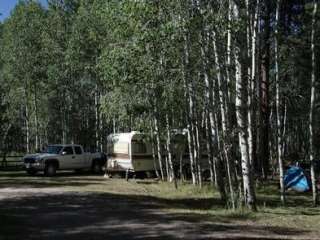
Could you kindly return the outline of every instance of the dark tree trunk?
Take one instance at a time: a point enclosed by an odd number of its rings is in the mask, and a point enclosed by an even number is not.
[[[269,102],[269,86],[270,54],[270,16],[271,12],[269,0],[265,0],[264,3],[265,7],[264,14],[263,18],[264,22],[262,42],[261,44],[262,46],[260,58],[260,85],[259,89],[260,101],[260,112],[259,145],[259,161],[257,166],[256,164],[256,168],[259,172],[261,168],[263,177],[266,179],[269,173],[270,164],[269,159],[270,159],[269,142],[269,119],[270,115]]]

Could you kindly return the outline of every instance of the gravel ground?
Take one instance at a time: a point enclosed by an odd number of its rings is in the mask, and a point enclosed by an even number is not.
[[[117,239],[121,240],[132,239],[250,239],[320,239],[316,233],[300,231],[295,229],[257,225],[252,221],[241,223],[233,221],[213,221],[186,213],[176,213],[168,212],[164,203],[152,198],[130,194],[128,195],[105,192],[90,191],[88,185],[85,191],[74,190],[63,187],[52,187],[27,184],[17,184],[13,181],[6,180],[0,176],[0,240],[23,239],[68,239],[72,240]],[[111,179],[105,180],[101,176],[89,179],[96,183],[100,181],[107,187],[113,184]],[[65,186],[72,180],[72,176],[61,176],[60,180],[65,180]]]

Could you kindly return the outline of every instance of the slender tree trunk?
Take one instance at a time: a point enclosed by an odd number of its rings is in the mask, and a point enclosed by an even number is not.
[[[199,126],[198,121],[196,121],[195,126],[196,143],[197,143],[196,147],[197,151],[196,155],[197,157],[196,165],[197,175],[197,181],[199,185],[200,189],[202,186],[202,170],[201,166],[202,154],[201,152],[200,143]]]
[[[166,140],[167,147],[168,165],[169,165],[168,178],[169,182],[174,182],[174,185],[177,190],[177,182],[174,170],[173,162],[172,158],[171,143],[171,139],[170,126],[169,117],[167,113],[166,115],[166,123],[167,141]]]
[[[193,165],[192,169],[195,181],[194,184],[200,184],[199,165],[200,158],[199,157],[200,155],[199,150],[200,150],[198,130],[198,125],[196,113],[195,100],[196,99],[195,94],[195,84],[193,79],[192,78],[188,85],[189,91],[189,105],[190,123],[193,146],[192,148],[193,152]]]
[[[312,20],[311,41],[312,68],[311,77],[311,96],[310,103],[309,124],[309,144],[310,146],[309,157],[311,165],[311,180],[312,184],[313,204],[316,206],[318,203],[318,196],[316,182],[315,169],[315,165],[314,160],[315,162],[314,140],[314,121],[315,101],[316,95],[315,97],[316,89],[316,69],[315,48],[315,30],[316,24],[317,4],[318,6],[317,0],[313,0],[313,9]]]
[[[161,149],[161,144],[159,128],[158,121],[156,116],[154,116],[154,123],[156,139],[157,151],[158,160],[161,177],[161,180],[164,181],[164,176],[162,160]]]
[[[6,148],[5,145],[8,134],[10,129],[11,129],[12,125],[10,122],[9,124],[2,132],[1,141],[0,148],[0,152],[4,153],[6,152]]]
[[[245,203],[248,208],[256,212],[256,203],[254,187],[251,170],[249,152],[248,135],[247,116],[248,118],[247,94],[246,92],[248,88],[247,84],[248,84],[242,74],[242,66],[240,62],[240,47],[235,44],[235,50],[234,57],[235,55],[236,83],[236,109],[237,123],[239,130],[239,144],[241,155],[241,161],[243,184],[243,194]],[[234,7],[234,14],[237,21],[239,18],[239,14],[238,7]]]
[[[256,210],[255,201],[255,194],[253,190],[253,184],[251,175],[251,171],[249,154],[248,137],[246,121],[246,110],[247,106],[244,100],[245,98],[244,90],[245,86],[244,82],[242,81],[241,66],[236,52],[235,62],[236,60],[236,109],[237,121],[239,129],[239,144],[241,155],[242,176],[243,180],[243,189],[244,189],[243,193],[245,203],[251,210]]]
[[[38,113],[38,109],[37,96],[37,92],[36,85],[34,85],[34,100],[35,116],[35,120],[34,118],[35,122],[35,147],[36,151],[39,151],[40,150],[39,143],[39,128]]]
[[[116,120],[114,116],[112,119],[112,124],[113,134],[117,133],[116,132]]]
[[[252,111],[253,91],[251,83],[252,81],[252,77],[251,79],[252,74],[252,70],[250,64],[247,64],[247,68],[248,76],[247,74],[248,82],[247,86],[248,90],[247,98],[248,104],[247,102],[248,108],[247,124],[248,132],[248,140],[249,156],[250,164],[252,164],[253,145],[252,122],[252,115],[253,115]],[[246,40],[247,46],[246,44],[247,54],[247,59],[249,60],[252,54],[250,46],[251,38],[251,28],[250,17],[251,19],[250,11],[249,0],[245,0],[246,12]]]
[[[64,105],[66,104],[62,102],[61,104],[62,104],[60,112],[61,114],[62,130],[62,139],[61,139],[63,144],[66,144],[67,140],[67,111],[69,110],[67,106]],[[67,99],[66,94],[67,93],[63,92],[62,97],[62,99]]]
[[[104,126],[105,126],[104,122],[105,122],[104,120],[102,111],[99,111],[99,148],[100,152],[103,152],[104,138]],[[99,98],[100,100],[100,95]]]
[[[182,182],[186,179],[185,178],[183,171],[183,157],[184,153],[185,152],[181,151],[179,153],[179,168],[180,178],[180,182]]]
[[[257,72],[257,46],[258,40],[257,42],[258,21],[258,17],[260,4],[260,0],[256,0],[254,8],[253,21],[252,31],[251,46],[251,72],[250,85],[249,87],[251,91],[251,107],[249,107],[250,111],[249,113],[251,120],[251,132],[252,136],[251,143],[251,156],[252,168],[257,162],[257,132],[256,119],[257,121],[256,112],[256,102],[257,96],[256,92]]]
[[[25,119],[26,135],[26,149],[27,153],[30,153],[30,132],[29,119],[29,115],[28,98],[28,93],[26,88],[27,88],[26,86],[24,90],[25,92]]]
[[[216,178],[216,184],[217,184],[220,195],[222,201],[225,202],[229,199],[227,199],[227,194],[225,186],[223,173],[224,168],[222,160],[223,159],[219,156],[212,156],[214,157],[214,161]],[[210,128],[210,133],[212,137],[213,142],[216,142],[217,147],[216,148],[217,152],[221,153],[221,148],[220,144],[218,128],[217,127],[217,123],[215,115],[211,112],[209,112]]]
[[[96,149],[99,149],[100,141],[99,143],[100,138],[99,135],[100,137],[99,131],[100,133],[100,117],[99,100],[100,102],[99,96],[98,85],[96,85],[95,88],[94,96],[95,108],[95,141]]]
[[[205,123],[207,142],[207,146],[208,158],[210,169],[210,179],[212,183],[214,183],[218,189],[217,182],[216,165],[214,159],[213,147],[212,145],[214,142],[213,137],[211,130],[215,126],[210,126],[209,115],[212,115],[213,107],[213,99],[212,95],[213,91],[212,86],[209,81],[209,75],[208,70],[209,72],[208,49],[208,42],[209,36],[207,26],[203,22],[203,29],[201,33],[201,41],[200,41],[202,61],[203,77],[205,85],[205,92],[204,90],[205,96],[206,112],[204,117]],[[203,15],[203,10],[202,13]]]
[[[217,189],[217,184],[215,170],[216,170],[215,167],[213,156],[213,149],[212,144],[213,146],[212,137],[211,135],[210,137],[210,125],[209,118],[210,117],[206,116],[205,129],[206,127],[206,145],[208,156],[208,161],[210,169],[210,181],[213,186],[214,184]]]
[[[159,172],[158,170],[156,152],[156,147],[155,143],[154,130],[153,123],[151,120],[150,125],[150,132],[152,147],[152,153],[154,168],[156,175],[156,176],[159,180],[160,176]]]
[[[285,204],[285,196],[284,175],[284,171],[281,147],[281,129],[280,108],[280,90],[279,69],[279,43],[278,38],[279,33],[278,31],[279,27],[279,23],[280,1],[282,0],[277,0],[275,30],[275,69],[276,91],[276,109],[277,137],[277,158],[279,166],[280,195],[282,204]]]
[[[283,124],[282,122],[283,127],[281,139],[281,148],[282,156],[285,156],[286,144],[286,140],[287,124],[287,104],[285,99],[284,101],[284,109]]]
[[[189,53],[189,34],[185,28],[184,39],[184,43],[183,64],[183,68],[182,72],[184,81],[185,92],[185,96],[187,101],[187,109],[186,114],[188,125],[188,143],[189,149],[190,167],[192,178],[192,182],[195,186],[197,182],[197,181],[195,165],[195,157],[194,153],[195,153],[194,147],[195,149],[195,144],[193,122],[193,117],[192,113],[193,109],[192,89],[190,82],[189,69],[190,65],[189,58],[190,58]]]
[[[270,114],[269,101],[269,79],[270,57],[270,15],[271,9],[269,0],[264,0],[265,10],[263,34],[263,47],[261,50],[261,59],[260,74],[261,72],[260,81],[260,86],[259,90],[260,100],[260,131],[259,138],[260,136],[259,145],[259,159],[261,162],[262,168],[262,172],[264,179],[267,179],[269,172],[270,165],[269,138],[270,123],[269,118]]]
[[[215,177],[216,175],[214,170],[215,166],[213,159],[213,155],[212,146],[213,143],[210,134],[210,123],[207,116],[213,109],[212,106],[212,91],[211,86],[212,86],[209,82],[209,76],[208,72],[209,66],[207,54],[208,50],[208,39],[205,37],[208,37],[206,26],[203,26],[203,29],[201,33],[201,39],[200,43],[201,47],[202,67],[203,71],[202,72],[205,85],[205,89],[204,93],[205,97],[205,105],[206,103],[204,117],[206,132],[207,144],[206,144],[208,155],[208,160],[210,167],[210,178],[211,182],[216,184],[216,179]]]
[[[191,129],[189,125],[188,126],[188,131],[187,135],[188,141],[189,154],[190,164],[190,169],[192,177],[192,181],[193,185],[196,185],[196,177],[194,167],[194,156],[193,147],[194,147],[192,138]]]
[[[233,2],[233,0],[228,0],[228,18],[227,37],[227,67],[226,71],[227,85],[227,93],[228,103],[232,102],[231,101],[230,93],[229,89],[231,85],[231,45],[231,40],[232,34],[231,36],[231,31],[232,25],[231,27],[232,21]]]
[[[227,118],[226,110],[225,101],[223,97],[222,77],[217,48],[216,43],[216,35],[215,31],[212,31],[212,40],[214,57],[214,61],[217,72],[217,80],[219,93],[219,97],[218,101],[219,103],[221,120],[222,132],[222,146],[223,156],[226,162],[228,179],[230,192],[230,198],[233,210],[236,206],[235,200],[234,185],[233,177],[232,176],[234,173],[234,166],[229,157],[227,146],[228,142],[227,137],[228,133],[227,132],[227,122],[228,116]]]

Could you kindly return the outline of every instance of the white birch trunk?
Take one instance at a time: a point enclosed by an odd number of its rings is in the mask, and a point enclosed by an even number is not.
[[[208,160],[210,167],[210,177],[211,183],[215,184],[216,188],[218,188],[217,183],[216,165],[214,161],[213,144],[215,140],[213,139],[214,135],[212,135],[211,129],[214,129],[214,126],[210,124],[213,122],[210,121],[210,114],[212,117],[213,105],[212,90],[212,86],[209,82],[208,70],[209,68],[208,64],[207,51],[208,51],[207,47],[207,43],[208,39],[204,38],[207,36],[206,29],[204,29],[201,35],[201,51],[203,70],[203,77],[205,85],[205,92],[204,90],[205,95],[206,111],[204,118],[205,118],[205,124],[207,140],[207,144]]]
[[[197,153],[196,151],[197,160],[196,164],[197,176],[197,181],[201,189],[202,185],[202,176],[201,161],[202,153],[199,151],[201,151],[200,147],[200,143],[199,128],[198,122],[196,122],[195,127],[195,132],[197,143],[196,147]]]
[[[172,158],[171,143],[171,139],[170,126],[168,114],[166,114],[166,123],[167,141],[166,140],[167,147],[168,165],[168,178],[169,182],[174,182],[174,185],[177,190],[177,183],[174,170]]]
[[[241,161],[243,184],[243,195],[246,206],[250,209],[254,211],[256,210],[255,199],[255,195],[253,183],[251,174],[250,159],[249,154],[248,133],[247,118],[248,114],[247,97],[246,99],[247,82],[243,81],[242,72],[242,67],[240,61],[240,48],[237,46],[235,46],[235,53],[236,83],[236,110],[237,122],[239,130],[239,144],[241,155]],[[237,6],[234,9],[234,13],[237,20],[239,19],[238,13],[239,14]]]
[[[281,148],[282,156],[285,156],[286,139],[287,123],[287,104],[285,100],[284,103],[284,109],[283,124],[282,122],[283,127],[281,139]]]
[[[234,172],[233,165],[230,161],[230,160],[227,147],[228,140],[227,142],[227,119],[226,109],[222,84],[222,75],[220,66],[218,53],[216,43],[216,33],[213,29],[212,34],[212,40],[214,57],[214,61],[217,72],[217,80],[219,96],[218,103],[219,101],[220,114],[221,118],[222,134],[222,149],[224,158],[226,162],[228,179],[229,185],[230,195],[230,199],[232,204],[232,208],[235,209],[235,196],[234,189],[233,185],[234,185],[232,177],[232,172]]]
[[[227,93],[228,103],[232,102],[231,101],[230,93],[229,89],[231,84],[231,43],[231,36],[232,38],[231,32],[232,16],[233,2],[232,0],[228,0],[228,20],[227,39],[227,67],[226,71],[227,85]]]
[[[285,195],[284,176],[283,161],[282,157],[281,144],[281,129],[280,108],[280,90],[279,69],[279,48],[278,35],[279,21],[280,1],[282,0],[277,0],[275,26],[275,69],[276,91],[276,113],[277,131],[276,129],[277,135],[277,158],[279,166],[280,195],[281,201],[284,205],[285,203]]]
[[[210,84],[208,75],[207,71],[209,67],[208,64],[208,60],[206,54],[207,49],[203,46],[205,41],[203,39],[201,50],[202,57],[204,61],[203,62],[204,72],[203,70],[204,79],[205,87],[206,85],[205,91],[205,95],[207,106],[207,114],[208,116],[206,121],[207,143],[208,159],[210,167],[210,176],[211,182],[214,182],[215,187],[219,189],[222,199],[225,199],[225,194],[224,190],[223,181],[220,171],[222,169],[217,169],[217,159],[214,154],[213,145],[217,140],[215,129],[214,116],[213,111],[214,107],[213,96],[214,92],[212,88],[212,84]],[[219,182],[223,184],[219,188]]]
[[[26,87],[25,86],[24,92],[25,90],[25,119],[26,135],[26,149],[27,153],[30,153],[30,133],[29,118],[29,114],[28,99],[28,95]]]
[[[248,77],[248,86],[247,84],[248,90],[248,94],[247,98],[248,104],[248,118],[247,116],[248,122],[247,126],[248,130],[248,138],[249,156],[250,164],[252,164],[253,143],[252,124],[252,107],[253,91],[251,83],[252,83],[253,79],[251,78],[253,73],[253,71],[251,68],[250,64],[247,65]],[[247,58],[250,59],[252,52],[250,48],[250,40],[251,30],[250,25],[251,27],[250,19],[251,17],[249,7],[249,1],[247,0],[245,1],[246,9],[246,26],[247,26],[246,30],[247,50]]]
[[[249,148],[249,154],[252,167],[253,166],[256,156],[256,118],[255,103],[256,89],[257,61],[256,57],[257,47],[258,16],[260,0],[256,0],[255,4],[251,34],[251,73],[250,80],[248,85],[249,89],[248,106],[249,104],[248,118]]]
[[[155,115],[154,117],[154,123],[156,139],[157,153],[158,161],[160,170],[161,178],[162,182],[164,180],[164,176],[162,160],[161,149],[161,145],[160,134],[159,130],[158,121]]]
[[[212,144],[213,144],[211,138],[209,128],[210,130],[210,125],[209,118],[210,117],[206,116],[205,126],[206,132],[206,145],[208,157],[208,161],[210,168],[210,181],[212,185],[214,184],[217,188],[217,184],[215,176],[215,167],[213,159],[213,155]]]
[[[316,69],[315,48],[315,28],[316,24],[317,4],[318,6],[317,0],[313,0],[313,9],[312,20],[311,41],[311,46],[312,62],[311,83],[311,96],[310,103],[309,124],[309,134],[310,134],[309,138],[310,150],[309,157],[311,165],[311,176],[312,188],[313,200],[313,204],[316,205],[318,204],[317,188],[316,183],[315,168],[314,163],[315,159],[314,154],[315,156],[314,149],[314,119],[315,103],[316,73]]]
[[[116,132],[116,121],[114,116],[112,119],[113,133],[114,135]]]
[[[193,107],[193,100],[191,94],[192,87],[190,87],[189,72],[188,73],[189,61],[189,38],[187,30],[185,30],[184,39],[184,45],[183,66],[183,71],[182,71],[184,82],[185,91],[185,95],[187,102],[187,110],[188,132],[188,144],[189,148],[190,168],[192,177],[192,181],[193,185],[196,185],[197,181],[197,179],[195,169],[195,157],[194,153],[195,142],[193,129],[193,113],[192,115]]]
[[[160,174],[159,174],[157,166],[157,163],[156,158],[157,160],[156,153],[156,147],[155,143],[154,130],[153,123],[154,122],[150,121],[150,129],[151,143],[152,153],[154,168],[156,176],[159,180],[160,176]]]
[[[96,149],[98,149],[100,144],[99,143],[99,132],[100,128],[99,111],[99,96],[98,87],[96,84],[94,96],[95,106],[95,135]]]
[[[37,151],[41,150],[39,148],[39,130],[38,113],[37,97],[37,93],[36,86],[34,86],[34,102],[35,114],[34,118],[35,122],[35,147],[36,151]]]

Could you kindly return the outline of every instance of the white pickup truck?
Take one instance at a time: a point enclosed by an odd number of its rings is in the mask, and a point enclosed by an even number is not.
[[[106,162],[106,156],[102,153],[85,153],[82,147],[83,146],[71,144],[73,145],[49,145],[43,152],[36,154],[26,155],[23,159],[26,171],[28,174],[33,175],[40,171],[44,171],[45,176],[54,176],[57,170],[78,170],[91,169],[93,173],[98,173],[102,172],[102,168]]]

